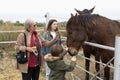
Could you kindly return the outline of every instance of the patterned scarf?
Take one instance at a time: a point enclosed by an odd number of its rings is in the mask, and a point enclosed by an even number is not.
[[[31,47],[35,46],[35,39],[36,41],[38,46],[37,51],[39,52],[38,59],[38,65],[41,65],[42,61],[41,49],[41,45],[39,40],[37,32],[33,32],[31,36],[30,48]],[[35,67],[37,65],[37,61],[36,58],[37,58],[33,52],[30,52],[29,61],[29,65],[28,63],[29,67]]]

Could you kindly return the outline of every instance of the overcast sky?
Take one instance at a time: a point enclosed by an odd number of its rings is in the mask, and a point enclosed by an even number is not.
[[[38,22],[45,22],[46,20],[44,16],[48,11],[49,13],[51,18],[54,18],[58,20],[59,21],[67,21],[69,18],[71,13],[75,14],[74,8],[76,8],[80,10],[82,10],[86,8],[86,9],[90,9],[95,6],[97,7],[95,8],[93,13],[99,14],[103,16],[107,17],[111,19],[116,19],[116,20],[120,19],[120,0],[0,0],[0,19],[7,21],[9,20],[10,21],[17,21],[15,20],[23,22],[28,18],[30,18],[36,20]]]

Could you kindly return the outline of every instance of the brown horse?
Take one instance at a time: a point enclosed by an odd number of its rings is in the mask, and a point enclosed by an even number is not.
[[[83,46],[85,40],[86,41],[88,38],[89,37],[96,41],[96,43],[109,46],[114,47],[115,45],[115,36],[118,34],[120,34],[120,23],[117,22],[102,16],[96,14],[92,14],[78,15],[77,14],[74,16],[70,16],[72,17],[68,20],[66,29],[67,31],[67,42],[68,50],[71,55],[77,55],[79,48]],[[107,63],[112,57],[113,59],[114,53],[113,51],[110,51],[102,49],[98,49],[97,53],[98,52],[99,52],[101,57],[101,59],[103,63]],[[104,80],[109,80],[110,74],[110,69],[109,67],[105,67],[104,72]],[[113,61],[112,62],[113,64]]]
[[[85,57],[90,58],[91,54],[95,56],[95,60],[99,62],[100,60],[100,55],[98,51],[97,52],[97,48],[89,46],[90,45],[84,45],[83,47],[82,45],[84,55]],[[93,7],[93,8],[89,10],[87,9],[85,9],[82,11],[75,9],[78,14],[80,15],[91,14],[93,11],[95,7]],[[85,68],[88,72],[89,71],[90,61],[91,60],[85,59]],[[101,64],[97,63],[95,65],[96,72],[98,72],[100,69],[100,65]],[[85,80],[89,80],[89,74],[90,73],[86,72]],[[92,38],[91,38],[89,36],[87,41],[92,42],[96,43],[95,42]],[[100,77],[100,74],[96,75]]]

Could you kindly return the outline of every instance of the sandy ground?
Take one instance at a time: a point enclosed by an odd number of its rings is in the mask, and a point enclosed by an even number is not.
[[[11,57],[5,56],[7,57],[5,57],[1,59],[0,60],[0,80],[21,80],[21,76],[19,71],[17,69],[16,71],[15,64],[15,59]]]
[[[23,80],[21,78],[21,74],[19,70],[16,69],[16,62],[15,57],[11,56],[5,56],[4,58],[0,58],[0,80]],[[42,73],[40,75],[40,79],[38,80],[45,80],[45,71],[43,67],[42,69]]]
[[[15,57],[7,55],[3,56],[3,58],[0,58],[0,80],[22,80],[21,77],[21,73],[17,70],[15,66],[16,62],[16,61]],[[78,79],[77,78],[70,76],[72,75],[74,75],[69,72],[66,74],[67,80],[86,80],[85,79],[85,72],[79,68],[76,67],[73,72],[75,75],[76,76],[80,78]],[[83,69],[84,67],[84,59],[80,57],[77,57],[77,65],[82,67]],[[41,75],[40,73],[40,79],[38,80],[45,80],[45,69],[43,64]],[[91,62],[90,70],[93,74],[94,73],[96,72],[94,68],[94,64],[95,66],[94,62]],[[65,56],[65,59],[64,59],[67,64],[69,64],[69,62],[71,58],[70,56]],[[113,74],[112,75],[113,70],[111,70],[111,80],[112,80]],[[103,78],[103,70],[101,73],[101,78]],[[82,52],[81,50],[80,55]],[[102,65],[101,68],[103,68]],[[67,57],[67,61],[66,59]],[[94,80],[96,80],[95,78]]]

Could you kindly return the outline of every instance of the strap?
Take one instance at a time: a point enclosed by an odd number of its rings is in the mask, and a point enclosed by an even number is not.
[[[27,46],[27,41],[25,32],[23,32],[24,34],[24,38],[25,46]],[[27,50],[25,52],[26,54],[26,58],[27,56]]]
[[[25,46],[27,46],[26,34],[23,32],[24,34],[24,38]]]

